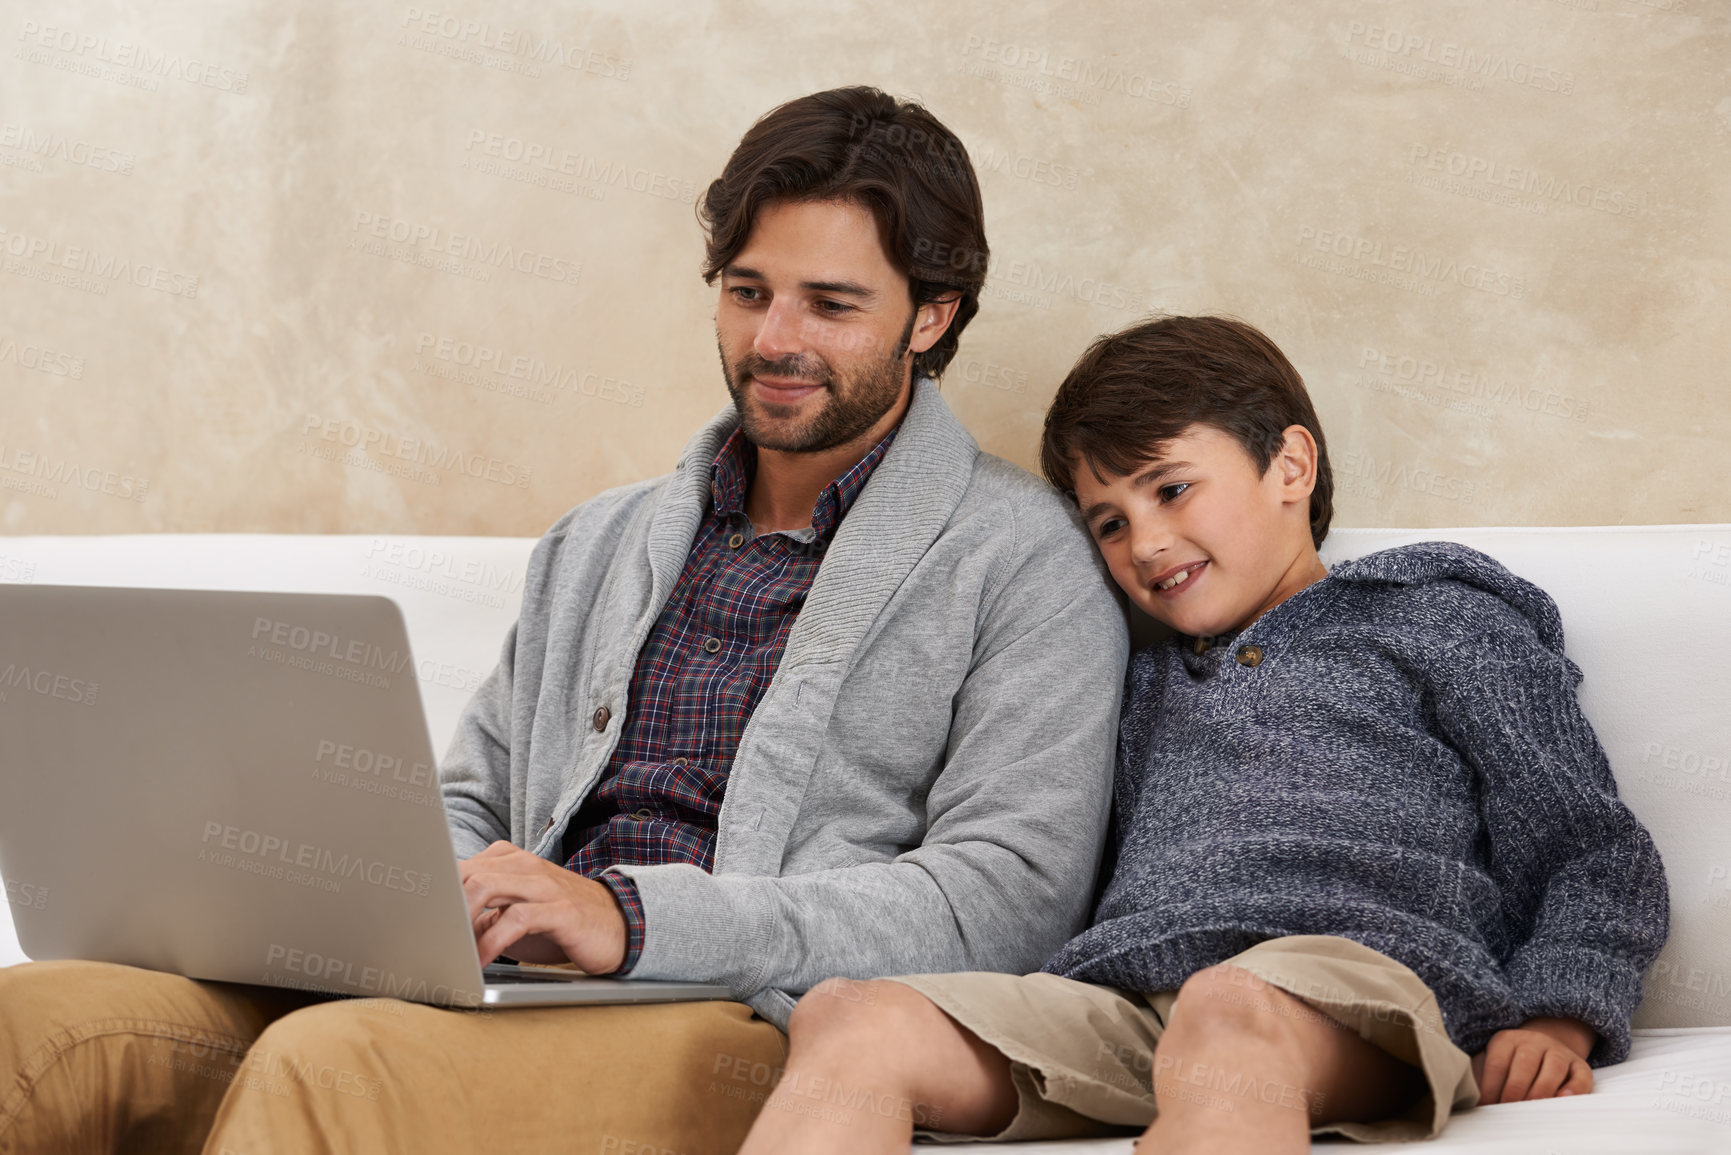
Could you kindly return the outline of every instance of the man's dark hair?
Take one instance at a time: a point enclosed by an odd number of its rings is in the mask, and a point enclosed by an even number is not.
[[[948,329],[932,348],[913,357],[914,374],[937,377],[956,353],[960,334],[978,310],[978,298],[985,281],[988,254],[978,182],[964,146],[924,107],[861,85],[816,93],[782,104],[755,122],[731,155],[721,176],[710,184],[697,210],[708,240],[703,279],[711,283],[746,243],[759,210],[770,201],[855,201],[874,215],[885,247],[898,269],[908,276],[915,308],[956,294],[961,300]]]
[[[1316,483],[1309,502],[1312,541],[1320,549],[1332,518],[1333,481],[1324,435],[1300,375],[1269,338],[1248,324],[1227,318],[1178,316],[1145,322],[1095,340],[1061,383],[1045,419],[1041,453],[1042,472],[1054,486],[1073,495],[1075,467],[1085,463],[1097,477],[1133,474],[1194,423],[1211,426],[1237,439],[1263,475],[1282,446],[1286,427],[1300,424],[1315,437],[1318,457]]]

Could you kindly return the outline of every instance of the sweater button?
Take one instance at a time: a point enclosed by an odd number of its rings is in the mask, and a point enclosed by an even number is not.
[[[600,732],[605,730],[611,715],[609,708],[604,705],[597,708],[592,717],[592,726],[595,731]]]
[[[1261,647],[1256,645],[1246,645],[1238,648],[1235,657],[1240,664],[1249,667],[1257,667],[1263,659],[1263,651]]]

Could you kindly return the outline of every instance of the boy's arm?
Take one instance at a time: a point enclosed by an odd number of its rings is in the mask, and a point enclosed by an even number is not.
[[[1583,1023],[1599,1036],[1590,1057],[1595,1066],[1620,1062],[1629,1048],[1629,1019],[1641,997],[1642,976],[1663,945],[1668,929],[1668,897],[1662,862],[1647,831],[1618,797],[1606,756],[1576,699],[1581,672],[1567,657],[1544,644],[1525,615],[1487,593],[1476,612],[1461,623],[1465,635],[1435,668],[1438,727],[1479,776],[1481,817],[1488,840],[1488,870],[1503,895],[1503,912],[1513,949],[1503,968],[1529,1019],[1556,1017]]]

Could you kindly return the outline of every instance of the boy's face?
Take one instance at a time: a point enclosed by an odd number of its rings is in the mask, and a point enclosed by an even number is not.
[[[1076,463],[1073,486],[1085,522],[1114,579],[1138,607],[1157,620],[1189,636],[1210,636],[1241,627],[1315,579],[1319,569],[1308,525],[1309,497],[1315,481],[1315,444],[1308,431],[1297,425],[1287,428],[1285,446],[1260,476],[1251,457],[1233,436],[1210,426],[1195,424],[1163,446],[1160,454],[1131,474],[1099,479],[1085,462]]]

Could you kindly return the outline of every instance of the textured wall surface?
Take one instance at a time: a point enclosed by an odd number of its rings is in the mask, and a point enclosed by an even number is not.
[[[921,98],[965,140],[981,173],[994,256],[985,300],[942,389],[984,447],[1032,468],[1043,406],[1088,338],[1154,312],[1227,311],[1264,328],[1289,352],[1315,394],[1339,480],[1337,524],[1410,526],[1731,521],[1727,349],[1731,328],[1731,5],[1721,0],[1493,0],[1474,4],[1127,0],[964,5],[595,3],[80,3],[3,0],[0,35],[0,532],[248,531],[532,534],[599,489],[667,471],[692,429],[725,403],[693,203],[750,122],[782,99],[858,81]]]

